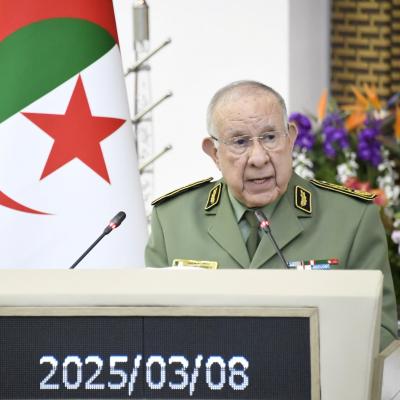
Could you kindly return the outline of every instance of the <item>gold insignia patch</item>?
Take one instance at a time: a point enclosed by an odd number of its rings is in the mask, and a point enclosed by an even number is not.
[[[222,189],[222,184],[221,182],[215,186],[210,190],[207,202],[205,207],[205,211],[207,211],[211,209],[219,203]]]
[[[316,186],[325,189],[333,191],[354,197],[360,199],[368,201],[372,201],[376,196],[377,195],[369,192],[361,191],[349,188],[339,185],[323,181],[320,181],[313,179],[309,181]]]
[[[311,214],[312,210],[312,197],[310,192],[303,188],[299,186],[295,186],[295,207],[307,213]]]
[[[174,259],[172,265],[172,266],[181,267],[199,267],[207,269],[217,269],[218,265],[218,262],[214,261],[195,260],[181,259]]]
[[[151,204],[151,205],[156,206],[178,195],[196,188],[201,186],[209,182],[214,178],[210,177],[190,184],[170,192],[154,200]]]

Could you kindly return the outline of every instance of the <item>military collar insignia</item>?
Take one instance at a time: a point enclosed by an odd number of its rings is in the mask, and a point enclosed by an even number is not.
[[[220,182],[211,189],[208,196],[207,202],[204,209],[205,211],[209,211],[219,203],[221,196],[222,186],[222,182]]]
[[[372,201],[376,196],[375,194],[363,191],[356,190],[339,185],[322,181],[320,181],[313,179],[309,181],[316,186],[325,189],[333,191],[340,193],[366,201]]]
[[[309,214],[311,214],[312,210],[312,196],[310,192],[300,186],[295,186],[294,201],[295,199],[295,207]]]
[[[151,205],[156,206],[164,202],[177,196],[178,195],[191,190],[199,187],[209,182],[214,178],[210,177],[190,184],[170,192],[154,200],[151,204]]]

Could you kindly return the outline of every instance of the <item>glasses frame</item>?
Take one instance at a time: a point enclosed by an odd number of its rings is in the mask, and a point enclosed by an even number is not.
[[[289,136],[289,132],[288,131],[286,132],[272,131],[270,132],[266,132],[263,134],[259,136],[241,135],[235,137],[231,139],[244,137],[249,139],[252,143],[252,145],[248,147],[243,149],[243,151],[239,152],[233,150],[233,143],[229,141],[221,139],[218,138],[212,135],[209,136],[215,141],[219,143],[221,143],[228,147],[232,153],[234,153],[240,155],[247,153],[249,150],[253,145],[254,141],[257,141],[265,151],[274,151],[276,150],[280,147],[278,146],[274,148],[269,148],[260,140],[262,139],[269,133],[277,133],[280,137]]]

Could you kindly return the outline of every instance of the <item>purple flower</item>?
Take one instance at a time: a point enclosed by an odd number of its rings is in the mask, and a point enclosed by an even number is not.
[[[325,141],[323,145],[323,147],[325,154],[329,157],[334,158],[336,155],[336,151],[334,147],[333,147],[331,142]]]
[[[310,119],[306,116],[298,112],[290,114],[289,121],[295,123],[298,129],[298,135],[296,139],[295,144],[297,146],[301,149],[311,150],[314,145],[315,141],[315,137],[311,129],[312,125]]]
[[[381,148],[381,143],[377,139],[377,137],[380,133],[381,124],[381,120],[376,120],[372,118],[368,118],[365,124],[365,128],[359,132],[358,138],[358,142],[357,153],[360,158],[361,159],[368,162],[376,168],[382,161]]]
[[[400,100],[400,93],[395,93],[387,102],[387,106],[388,108],[392,108],[396,106],[397,102],[398,104]]]
[[[326,116],[322,123],[322,130],[324,137],[324,142],[323,146],[325,154],[330,158],[334,158],[336,154],[338,148],[344,149],[349,147],[349,141],[347,132],[344,126],[343,120],[340,114],[335,112]]]

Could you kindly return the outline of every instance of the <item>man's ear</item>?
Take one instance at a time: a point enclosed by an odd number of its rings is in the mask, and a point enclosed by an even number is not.
[[[292,122],[289,122],[288,125],[288,130],[291,146],[292,150],[294,146],[294,144],[298,134],[298,130],[296,124]]]
[[[203,151],[209,156],[210,156],[218,168],[219,168],[219,163],[218,150],[215,146],[213,139],[211,137],[207,137],[203,139],[202,146]]]

